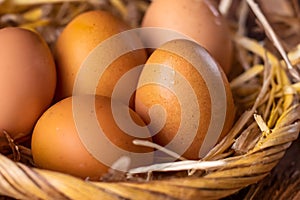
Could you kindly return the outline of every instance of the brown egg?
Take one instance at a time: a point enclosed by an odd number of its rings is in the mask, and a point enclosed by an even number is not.
[[[222,67],[226,74],[228,74],[231,68],[232,52],[232,44],[229,31],[228,26],[225,20],[214,5],[210,1],[204,0],[186,0],[182,1],[166,0],[154,0],[150,5],[143,19],[142,27],[160,27],[166,29],[170,29],[182,33],[198,42],[201,46],[205,47]]]
[[[144,67],[140,77],[136,93],[135,106],[136,112],[147,122],[153,137],[154,142],[163,146],[189,159],[198,159],[204,156],[215,145],[217,141],[224,137],[231,127],[233,123],[235,112],[234,104],[229,84],[223,71],[205,49],[196,43],[189,40],[178,39],[168,42],[163,45],[152,53]],[[161,105],[163,109],[159,110],[156,105]]]
[[[48,46],[45,42],[37,33],[20,28],[12,27],[0,29],[0,89],[1,93],[0,106],[0,137],[4,140],[6,140],[3,135],[3,130],[7,131],[14,140],[30,133],[39,117],[49,106],[54,95],[56,83],[56,72],[54,60]]]
[[[74,83],[80,67],[88,55],[97,45],[115,35],[129,29],[129,28],[123,21],[106,11],[97,10],[95,11],[89,11],[79,15],[68,24],[59,37],[56,46],[56,56],[58,68],[58,85],[56,95],[56,99],[59,100],[63,98],[71,96],[74,87]],[[120,56],[112,62],[101,77],[96,88],[96,94],[111,97],[113,89],[117,81],[129,70],[137,66],[145,63],[147,58],[145,50],[135,50]],[[109,49],[107,48],[99,53],[99,56],[109,55],[111,51],[116,51],[121,48],[131,47],[137,42],[136,38],[129,37],[116,44],[112,44]]]
[[[95,96],[95,104],[91,96],[74,96],[62,100],[51,107],[44,113],[38,121],[34,129],[32,137],[32,148],[33,160],[38,167],[62,172],[83,178],[98,179],[104,174],[108,172],[109,167],[122,156],[126,156],[130,158],[132,162],[130,164],[131,167],[149,164],[153,162],[153,156],[144,154],[153,150],[150,148],[132,144],[133,139],[139,138],[125,133],[115,122],[116,117],[111,109],[111,99],[107,97]],[[116,106],[120,113],[122,108],[128,111],[134,122],[141,126],[145,125],[142,119],[133,111],[123,104],[117,102]],[[94,118],[101,127],[104,133],[104,137],[100,137],[100,133],[98,129],[93,128],[93,122]],[[135,153],[139,153],[142,158],[139,160],[134,160]],[[151,140],[149,130],[146,131],[147,140]],[[92,106],[88,107],[91,100]],[[77,109],[73,109],[75,105]]]

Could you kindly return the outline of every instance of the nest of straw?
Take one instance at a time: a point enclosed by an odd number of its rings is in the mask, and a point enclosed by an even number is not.
[[[0,194],[18,199],[163,199],[218,199],[229,196],[250,185],[256,183],[266,177],[282,158],[293,141],[298,138],[300,127],[300,107],[299,103],[300,83],[299,73],[300,55],[300,21],[299,2],[282,0],[274,1],[259,1],[257,5],[253,0],[243,1],[234,1],[222,0],[217,2],[221,11],[228,20],[232,29],[232,39],[235,45],[235,69],[230,76],[230,82],[235,101],[238,107],[237,120],[228,135],[221,141],[201,160],[197,161],[187,160],[135,169],[130,171],[125,178],[121,175],[113,174],[105,180],[96,182],[84,180],[61,173],[35,168],[32,164],[30,150],[23,146],[23,142],[14,141],[6,134],[10,145],[0,156]],[[38,31],[52,47],[63,27],[75,16],[85,11],[95,9],[102,9],[109,10],[125,20],[133,27],[138,27],[145,11],[150,2],[145,0],[106,0],[92,1],[34,0],[30,1],[18,0],[0,1],[0,27],[11,26],[20,26]],[[134,178],[136,173],[146,173],[146,179]],[[277,12],[278,6],[284,9]]]

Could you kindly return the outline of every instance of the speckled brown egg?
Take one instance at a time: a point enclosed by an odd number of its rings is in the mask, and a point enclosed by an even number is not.
[[[37,33],[20,28],[12,27],[0,29],[0,89],[1,93],[0,102],[0,134],[3,139],[3,130],[7,131],[13,139],[19,138],[32,132],[35,123],[40,116],[50,105],[54,94],[56,83],[56,72],[54,60],[49,48],[46,43]]]
[[[102,42],[117,34],[127,30],[130,28],[127,24],[109,12],[101,10],[96,10],[83,13],[73,19],[65,28],[59,37],[56,44],[56,56],[58,72],[58,85],[56,95],[56,99],[59,100],[72,95],[75,80],[81,65],[94,48]],[[101,77],[96,88],[96,94],[111,97],[113,89],[117,81],[127,72],[131,69],[137,66],[145,63],[147,58],[145,50],[133,50],[120,56],[112,62]],[[133,38],[128,37],[121,42],[123,46],[118,43],[99,53],[99,55],[109,54],[109,51],[116,51],[125,46],[129,47],[135,43]]]
[[[150,128],[154,142],[163,146],[189,159],[196,159],[203,158],[206,154],[219,140],[225,136],[232,126],[235,114],[235,108],[229,84],[223,71],[205,49],[196,43],[189,40],[178,40],[169,41],[154,51],[147,61],[143,69],[140,77],[136,94],[135,105],[136,112],[143,118]],[[163,110],[154,109],[157,105],[161,106]]]
[[[117,125],[111,107],[111,98],[100,96],[95,96],[95,103],[92,96],[73,96],[62,100],[50,107],[41,117],[38,121],[34,129],[32,137],[32,149],[33,159],[36,165],[41,168],[53,170],[69,174],[83,178],[87,178],[95,180],[107,173],[112,164],[118,160],[122,156],[127,156],[130,160],[132,155],[139,153],[142,157],[144,153],[151,152],[152,148],[134,145],[133,140],[138,138],[138,136],[133,136],[126,133]],[[117,106],[119,111],[123,108],[129,112],[134,122],[141,126],[145,125],[141,118],[132,110],[124,104],[118,102]],[[124,165],[124,169],[136,166],[151,164],[154,158],[150,155],[143,158],[138,162],[133,160],[128,166]],[[104,138],[98,140],[99,130],[91,128],[93,126],[92,119],[97,121],[104,132]],[[151,141],[149,130],[145,132],[149,138],[143,138]],[[100,159],[96,155],[100,153],[105,156]],[[90,100],[92,100],[92,107],[89,107]],[[81,139],[87,136],[88,140]],[[74,109],[74,106],[77,106],[78,110]]]
[[[224,17],[220,13],[213,3],[207,0],[184,0],[180,1],[168,0],[153,0],[146,12],[142,22],[142,27],[157,27],[174,30],[192,38],[202,46],[207,49],[224,70],[226,74],[230,73],[232,56],[232,44],[229,29]]]

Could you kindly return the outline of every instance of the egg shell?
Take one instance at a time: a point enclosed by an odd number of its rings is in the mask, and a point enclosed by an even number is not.
[[[72,95],[75,80],[80,67],[90,52],[99,44],[112,36],[127,30],[130,28],[127,24],[109,12],[101,10],[96,10],[83,13],[73,19],[65,28],[57,40],[55,53],[57,62],[58,72],[58,85],[56,95],[56,99],[59,100]],[[116,83],[126,72],[134,67],[145,63],[147,58],[146,51],[142,49],[140,50],[134,50],[122,55],[118,58],[109,66],[101,77],[96,88],[96,94],[99,95],[111,97],[113,89]],[[130,46],[137,42],[137,38],[127,38],[120,44],[116,44],[110,48],[110,51],[116,50],[125,46]],[[106,54],[110,52],[107,48],[107,51],[99,53],[102,54]]]
[[[0,30],[0,89],[1,93],[0,102],[0,135],[2,139],[6,140],[2,133],[3,130],[7,131],[13,139],[16,139],[26,135],[30,134],[36,122],[40,116],[50,105],[54,95],[56,83],[56,72],[54,60],[49,48],[44,40],[36,33],[25,29],[14,27],[8,27]]]
[[[127,134],[120,129],[114,120],[111,109],[111,98],[100,96],[95,96],[95,112],[89,108],[87,108],[87,103],[93,97],[89,96],[74,96],[63,99],[49,108],[41,117],[38,121],[34,129],[32,137],[32,153],[34,162],[38,167],[58,171],[80,177],[95,180],[99,179],[103,174],[107,173],[110,166],[108,166],[94,157],[94,154],[87,150],[85,145],[90,145],[82,143],[77,127],[78,125],[74,117],[73,101],[76,97],[78,105],[89,110],[89,116],[91,116],[96,113],[98,121],[103,130],[105,135],[109,140],[113,144],[120,148],[129,152],[129,157],[131,152],[140,153],[149,152],[153,149],[146,147],[133,145],[132,140],[137,138]],[[106,159],[111,159],[116,162],[121,156],[121,154],[114,154],[111,148],[105,148],[101,145],[101,141],[98,141],[90,136],[93,143],[97,142],[97,151],[105,153]],[[137,124],[141,126],[145,125],[141,118],[133,111],[126,106],[128,108],[132,118]],[[83,122],[85,126],[90,126],[90,121],[87,120]],[[151,164],[153,160],[145,160],[145,164]],[[90,131],[86,131],[82,134],[90,134]],[[152,141],[148,131],[149,137],[147,140]],[[120,106],[125,106],[125,104],[120,104]],[[86,117],[82,120],[86,120],[88,117]],[[133,166],[134,162],[130,165]]]
[[[154,51],[147,61],[142,71],[139,81],[136,93],[135,106],[136,111],[144,120],[148,124],[154,120],[158,120],[162,117],[161,113],[153,111],[153,115],[150,119],[150,108],[156,105],[160,105],[165,109],[166,115],[166,120],[162,129],[155,135],[154,130],[158,129],[156,124],[151,125],[151,132],[154,136],[153,139],[155,143],[164,146],[168,145],[175,137],[178,132],[180,124],[184,124],[192,128],[183,130],[183,134],[176,143],[168,148],[178,153],[182,150],[183,143],[187,144],[187,141],[193,140],[190,145],[182,155],[189,159],[199,159],[199,152],[202,146],[207,144],[203,142],[206,137],[217,137],[211,139],[216,142],[223,138],[230,129],[233,123],[235,114],[235,108],[229,84],[223,71],[206,51],[198,44],[188,40],[174,40],[166,43]],[[212,98],[208,88],[207,82],[204,81],[203,74],[199,73],[193,65],[180,54],[181,53],[196,58],[198,64],[207,67],[213,65],[217,66],[217,71],[214,69],[207,69],[213,72],[208,79],[216,80],[214,79],[221,74],[221,81],[224,85],[225,91],[224,104],[226,108],[224,113],[217,113],[225,116],[225,121],[220,133],[215,136],[207,134],[210,123],[221,123],[221,121],[212,121]],[[193,101],[190,97],[190,91],[182,89],[182,82],[179,78],[178,73],[182,75],[187,83],[191,86],[196,97],[196,104],[199,108],[199,111],[195,108],[188,104]],[[186,110],[190,110],[186,118],[182,120],[181,115]],[[194,126],[197,127],[195,138],[190,134]],[[199,121],[192,122],[200,112]],[[170,67],[169,73],[164,66]],[[174,88],[173,92],[168,88]],[[206,153],[210,149],[205,149]],[[184,101],[188,103],[183,105]],[[183,97],[180,100],[179,96]],[[172,52],[166,49],[174,51]],[[216,88],[210,88],[213,90]]]
[[[210,52],[211,54],[222,67],[226,74],[230,73],[233,52],[232,41],[231,43],[230,33],[227,22],[225,20],[213,3],[207,0],[184,0],[180,1],[168,0],[154,0],[147,9],[142,22],[142,27],[159,27],[176,31],[181,33],[193,39]]]

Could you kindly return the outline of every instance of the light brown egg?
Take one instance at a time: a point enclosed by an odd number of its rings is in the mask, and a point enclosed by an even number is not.
[[[225,20],[215,6],[209,0],[183,0],[179,1],[169,0],[153,0],[146,12],[142,22],[142,27],[160,27],[166,29],[170,29],[182,33],[198,42],[202,46],[207,49],[221,66],[227,75],[230,72],[232,56],[232,43],[230,38],[230,34],[228,26]]]
[[[24,29],[13,27],[0,29],[0,89],[1,93],[0,102],[0,134],[1,140],[6,140],[3,135],[4,130],[8,132],[14,140],[30,133],[41,114],[49,107],[55,92],[56,80],[56,72],[54,60],[48,46],[42,38],[37,33]]]
[[[144,67],[140,77],[136,93],[135,106],[136,111],[150,127],[152,135],[157,134],[153,137],[154,142],[174,151],[183,156],[190,159],[198,159],[203,156],[222,138],[223,138],[232,126],[235,114],[235,108],[229,84],[223,71],[205,49],[196,43],[188,40],[172,40],[166,43],[152,53]],[[160,111],[153,106],[161,105],[165,111]],[[163,125],[160,124],[165,121]]]
[[[75,18],[68,24],[59,37],[56,46],[56,55],[58,71],[58,85],[56,95],[56,99],[59,100],[72,95],[75,80],[80,67],[88,55],[97,45],[115,35],[129,29],[129,28],[123,21],[106,11],[97,10],[95,11],[89,11],[81,14]],[[96,88],[96,94],[111,97],[113,89],[117,81],[129,70],[137,66],[145,63],[147,58],[145,50],[135,50],[122,55],[113,62],[107,69],[101,77]],[[126,39],[119,43],[114,45],[107,49],[99,53],[100,55],[109,54],[110,51],[116,51],[125,46],[129,47],[135,43],[141,41],[136,41],[132,38],[127,37]]]
[[[57,171],[69,174],[83,178],[98,179],[104,174],[108,172],[109,167],[122,156],[127,156],[132,160],[135,153],[139,153],[143,157],[143,153],[152,152],[151,148],[134,145],[132,141],[138,137],[127,134],[116,124],[114,115],[111,109],[111,99],[107,97],[95,96],[95,102],[92,107],[89,107],[89,101],[94,99],[90,96],[74,96],[62,100],[50,107],[41,117],[38,121],[34,129],[32,137],[32,148],[33,160],[38,167]],[[145,125],[141,118],[133,111],[123,104],[117,104],[119,112],[124,107],[130,114],[134,122],[141,126]],[[153,160],[153,156],[146,156],[140,161],[132,161],[129,167],[142,165],[151,164]],[[100,125],[104,133],[104,138],[99,136],[99,130],[91,128],[95,125],[91,122],[94,118]],[[151,140],[149,131],[147,129],[146,133],[148,137],[147,140]],[[100,153],[105,156],[100,159],[96,156]],[[80,110],[74,110],[75,105]],[[87,140],[81,139],[87,136]],[[122,153],[121,149],[126,153]],[[92,149],[94,147],[97,149]]]

